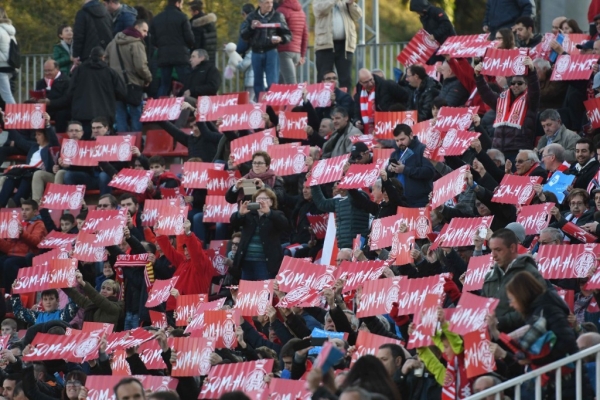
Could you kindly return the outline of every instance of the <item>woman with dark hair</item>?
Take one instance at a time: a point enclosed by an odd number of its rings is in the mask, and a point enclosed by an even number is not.
[[[569,19],[562,22],[560,29],[563,34],[580,34],[584,33],[580,27],[579,26],[576,20],[572,19]]]
[[[270,155],[266,152],[262,151],[258,151],[253,154],[252,159],[252,168],[249,173],[245,175],[240,179],[228,190],[225,196],[227,202],[231,204],[239,203],[250,198],[252,193],[244,194],[244,181],[252,180],[256,189],[262,189],[266,188],[272,190],[276,195],[278,201],[283,204],[285,200],[285,192],[282,179],[276,176],[275,172],[270,169],[271,159]]]
[[[501,40],[497,48],[500,49],[512,49],[516,48],[515,40],[513,32],[510,28],[502,28],[496,32],[495,37],[496,40]]]
[[[402,398],[396,386],[390,377],[381,361],[372,355],[364,355],[357,360],[350,370],[339,390],[342,391],[349,387],[356,386],[367,390],[368,392],[380,394],[391,400],[398,400]]]
[[[65,384],[62,395],[61,400],[78,400],[81,388],[85,386],[87,375],[83,371],[79,370],[75,370],[68,373],[65,378]]]

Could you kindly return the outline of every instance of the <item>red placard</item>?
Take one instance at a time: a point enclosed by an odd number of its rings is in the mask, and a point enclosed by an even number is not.
[[[314,186],[337,181],[340,180],[343,174],[343,166],[348,162],[348,155],[342,155],[340,156],[334,157],[327,159],[319,160],[314,163],[310,173],[310,180],[307,176],[306,185],[309,186]]]
[[[132,193],[144,193],[148,188],[149,183],[151,180],[153,175],[153,171],[147,170],[139,170],[127,168],[124,168],[114,175],[108,186]]]
[[[485,318],[488,314],[492,315],[500,299],[481,297],[468,292],[463,292],[456,308],[450,318],[450,330],[455,333],[462,335],[479,330],[480,329],[486,327]]]
[[[406,124],[412,127],[418,120],[417,110],[410,110],[412,111],[396,112],[375,112],[374,121],[375,121],[373,134],[378,139],[393,139],[393,129],[399,124]]]
[[[489,334],[487,329],[481,329],[481,330],[470,332],[464,335],[464,361],[466,369],[467,378],[471,379],[481,375],[495,371],[496,367],[494,355],[490,350],[490,341]]]
[[[165,208],[163,204],[163,208],[159,209],[159,216],[154,227],[154,231],[156,235],[180,235],[184,233],[184,224],[187,218],[187,213],[188,209],[187,206],[180,206]]]
[[[446,247],[472,246],[473,236],[476,232],[481,238],[486,238],[488,230],[494,217],[492,216],[484,216],[486,217],[464,218],[453,218],[442,230],[435,240],[431,247],[433,251],[441,244]]]
[[[243,136],[230,142],[231,153],[230,153],[234,160],[234,164],[237,165],[251,160],[254,153],[258,151],[267,151],[270,146],[274,143],[275,132],[274,129],[268,129],[251,135]]]
[[[456,130],[467,131],[470,127],[472,123],[472,118],[477,112],[479,107],[449,107],[445,106],[440,108],[436,121],[435,127],[442,132],[446,132],[452,129]]]
[[[584,101],[584,104],[587,111],[587,116],[590,121],[593,129],[600,128],[600,98],[593,98],[588,100]]]
[[[45,191],[40,203],[40,207],[55,210],[68,210],[80,208],[84,197],[86,186],[84,185],[67,185],[63,184],[47,183],[46,186]]]
[[[196,337],[175,337],[173,347],[177,354],[177,361],[173,366],[171,376],[178,377],[192,377],[208,375],[211,369],[210,355],[214,352],[216,342],[214,338]]]
[[[407,349],[413,349],[433,345],[433,341],[431,335],[425,333],[423,325],[415,325],[412,335],[410,335],[409,340],[407,344]]]
[[[396,257],[394,265],[403,265],[412,263],[414,260],[410,255],[410,251],[414,248],[415,244],[415,232],[410,231],[403,233],[399,232],[395,233],[396,246],[392,246],[392,253],[396,253]]]
[[[438,61],[433,65],[425,65],[423,66],[428,76],[434,79],[439,82],[442,75],[438,72],[438,68],[442,65],[442,63]]]
[[[220,132],[229,131],[251,129],[259,129],[264,128],[265,122],[262,115],[266,112],[266,108],[265,104],[242,104],[244,105],[227,106],[223,106],[220,113],[223,116],[222,123],[219,127]]]
[[[335,84],[331,82],[324,82],[322,83],[310,84],[306,86],[307,95],[306,96],[307,100],[316,108],[321,107],[331,107],[331,96],[335,89]]]
[[[383,168],[387,167],[389,160],[391,156],[395,150],[394,149],[374,148],[373,151],[373,162],[376,164],[381,164]]]
[[[229,223],[232,214],[238,211],[238,204],[229,204],[223,196],[207,196],[205,204],[206,208],[204,212],[203,221],[204,223],[213,222]]]
[[[488,49],[483,60],[483,68],[481,72],[483,75],[494,76],[508,76],[525,75],[526,71],[526,67],[523,63],[524,59],[528,56],[528,49],[522,48],[520,49]]]
[[[207,295],[203,294],[192,294],[188,295],[181,295],[176,298],[176,305],[175,314],[176,326],[186,326],[188,323],[188,319],[194,317],[197,309],[201,304],[205,303],[207,299]]]
[[[577,44],[583,44],[587,41],[590,40],[590,36],[587,34],[563,34],[563,40],[561,45],[565,53],[572,54],[579,54],[579,49],[576,48]]]
[[[127,357],[127,350],[119,350],[115,352],[110,360],[110,364],[112,375],[121,376],[127,376],[132,374],[130,366],[126,359]]]
[[[203,337],[217,339],[213,347],[222,348],[234,349],[237,345],[237,337],[235,333],[236,327],[239,320],[239,314],[237,310],[228,309],[230,310],[208,310],[204,312],[204,328],[202,334]]]
[[[214,310],[220,310],[225,302],[226,298],[221,298],[221,299],[206,303],[203,303],[199,305],[195,312],[192,320],[187,326],[184,333],[190,333],[194,331],[201,330],[205,327],[204,314],[205,311]]]
[[[304,160],[310,155],[310,146],[299,146],[277,145],[269,146],[269,153],[271,157],[271,162],[270,169],[274,171],[277,176],[287,176],[297,174],[308,171]]]
[[[64,233],[56,231],[52,231],[36,246],[39,248],[46,248],[51,249],[73,244],[72,243],[76,240],[77,234],[72,234]]]
[[[19,269],[18,276],[13,285],[13,293],[28,293],[41,291],[49,289],[55,289],[75,287],[77,283],[75,277],[77,270],[78,260],[74,259],[55,259],[50,261],[48,265],[41,265]]]
[[[367,135],[363,134],[363,135],[349,137],[349,138],[353,145],[359,142],[363,142],[368,148],[372,150],[376,143],[375,142],[375,137],[372,135]]]
[[[475,256],[470,258],[464,280],[463,291],[474,291],[482,289],[486,275],[492,270],[494,263],[493,258],[489,255],[484,255],[480,256]]]
[[[155,280],[153,285],[148,295],[148,299],[145,306],[149,308],[155,307],[167,301],[170,296],[170,292],[175,286],[179,278],[180,277],[176,276],[166,280]]]
[[[465,191],[466,185],[466,175],[469,170],[469,165],[464,165],[459,168],[435,181],[433,187],[433,194],[431,200],[431,207],[436,208]]]
[[[96,235],[91,233],[79,232],[77,238],[73,251],[73,257],[80,261],[91,262],[97,262],[106,261],[107,257],[105,246],[96,244]]]
[[[326,288],[333,286],[335,279],[334,274],[335,266],[326,266],[312,263],[307,261],[285,256],[276,278],[279,286],[279,290],[283,292],[289,292],[299,286],[305,286],[320,291]]]
[[[131,161],[132,157],[132,147],[134,144],[134,140],[133,136],[127,135],[118,135],[114,136],[100,136],[96,138],[96,142],[95,151],[93,155],[98,161],[117,162],[122,162]]]
[[[19,211],[15,210],[10,211],[12,212],[0,212],[0,239],[17,239],[20,235],[19,228],[21,225],[21,218]]]
[[[420,326],[422,332],[432,336],[434,335],[438,325],[438,317],[437,313],[438,307],[441,307],[443,302],[443,294],[438,294],[430,293],[426,294],[422,306],[419,311],[414,314],[414,324]]]
[[[393,344],[401,346],[403,345],[402,341],[395,339],[374,334],[364,330],[360,330],[357,337],[355,346],[356,350],[352,355],[351,364],[355,363],[357,359],[365,355],[376,355],[379,347],[385,344]]]
[[[124,350],[132,347],[139,346],[144,343],[153,339],[154,339],[154,334],[142,328],[133,329],[135,330],[118,332],[109,334],[107,338],[108,346],[107,344],[106,354],[111,354],[117,350]]]
[[[5,104],[4,125],[4,129],[43,129],[45,125],[44,113],[46,112],[46,103],[35,103],[33,104]]]
[[[316,215],[307,214],[307,218],[310,224],[310,227],[315,235],[316,239],[324,239],[327,230],[329,215],[329,213],[320,214]]]
[[[221,275],[225,275],[227,272],[229,267],[226,265],[227,257],[226,251],[226,247],[221,251],[210,249],[207,250],[207,254],[211,262],[214,269]]]
[[[449,274],[441,274],[423,278],[411,279],[405,280],[402,284],[403,291],[397,301],[399,305],[398,310],[398,315],[403,315],[416,314],[422,310],[425,298],[427,294],[431,293],[441,297],[444,292],[444,288],[445,278],[449,276]]]
[[[103,221],[99,224],[96,234],[96,238],[94,244],[100,246],[105,246],[121,245],[124,236],[123,231],[124,226],[125,228],[126,220],[124,219],[118,218],[114,218],[109,220]]]
[[[138,349],[138,353],[140,358],[148,370],[163,369],[167,368],[167,367],[162,357],[162,350],[157,340],[152,340],[142,344]],[[169,347],[173,347],[170,344]]]
[[[71,256],[68,255],[72,248],[71,245],[63,247],[56,248],[49,251],[40,255],[33,257],[32,262],[33,266],[45,265],[49,265],[50,261],[56,259],[67,259]]]
[[[415,231],[416,237],[422,239],[427,238],[427,234],[432,232],[430,217],[430,207],[416,208],[398,207],[396,215],[399,219],[399,224],[406,224],[409,231]]]
[[[179,203],[178,199],[162,199],[164,200],[149,199],[144,202],[144,209],[141,216],[142,226],[153,226],[155,225],[159,215],[159,211],[164,207],[178,207]]]
[[[370,242],[370,249],[375,250],[391,246],[393,242],[394,234],[399,231],[401,221],[397,214],[391,216],[373,220],[371,227]]]
[[[223,171],[225,166],[224,164],[203,162],[185,162],[183,165],[183,173],[182,184],[185,188],[202,189],[207,189],[207,185],[209,177],[208,172],[211,170]]]
[[[569,309],[572,313],[574,310],[574,301],[575,291],[573,290],[566,290],[556,286],[553,287],[556,289],[556,293],[563,299],[569,308]]]
[[[369,280],[377,280],[382,275],[383,271],[386,267],[384,260],[371,260],[369,261],[356,261],[352,262],[348,261],[343,261],[335,271],[335,279],[342,279],[345,281],[343,291],[348,292],[355,290],[365,282]]]
[[[393,302],[398,302],[402,292],[406,286],[406,277],[397,276],[396,277],[366,281],[363,286],[362,292],[356,314],[358,318],[373,316],[381,314],[389,314]]]
[[[538,268],[542,276],[547,279],[565,279],[582,278],[586,277],[590,269],[597,265],[596,259],[600,254],[600,244],[592,243],[586,244],[562,245],[540,245],[537,258],[538,264]]]
[[[312,396],[312,393],[306,389],[306,382],[303,380],[296,380],[277,378],[271,378],[268,389],[265,389],[265,394],[268,390],[271,399],[277,399],[282,400],[287,399],[292,400],[311,400]]]
[[[108,323],[94,322],[88,321],[84,321],[82,327],[81,332],[89,332],[87,333],[98,331],[102,331],[105,333],[104,334],[108,335],[112,333],[114,329],[114,324]]]
[[[563,225],[561,229],[563,232],[571,237],[584,243],[592,243],[596,242],[598,238],[594,235],[584,230],[572,222],[568,221],[565,225]]]
[[[549,57],[552,51],[551,44],[552,40],[555,40],[556,36],[552,33],[545,33],[541,42],[529,51],[530,56],[533,60],[539,58],[545,59],[545,60],[549,61]]]
[[[285,106],[287,105],[296,106],[300,104],[302,100],[303,91],[306,85],[305,83],[301,83],[297,84],[271,84],[269,91],[265,92],[261,99],[261,103],[273,106]]]
[[[166,315],[164,312],[160,312],[151,310],[149,310],[150,319],[151,319],[152,326],[157,328],[160,329],[167,329],[169,325],[168,324]]]
[[[524,227],[526,235],[535,235],[539,234],[541,230],[545,229],[549,224],[551,216],[550,211],[556,205],[553,203],[544,203],[542,204],[538,204],[520,207],[517,217],[517,222],[521,224]]]
[[[433,55],[439,47],[438,42],[429,38],[430,34],[422,29],[420,29],[396,58],[405,68],[415,64],[425,64]]]
[[[358,189],[372,186],[376,182],[379,177],[381,169],[381,166],[377,164],[352,164],[340,181],[337,188],[344,189]]]
[[[289,139],[307,140],[307,133],[305,129],[307,125],[307,112],[294,112],[280,111],[278,115],[278,125],[279,137]]]
[[[442,136],[442,132],[433,125],[433,120],[427,120],[415,124],[412,128],[414,135],[418,137],[419,141],[425,145],[426,149],[423,155],[428,158],[435,158],[437,150],[441,144]]]
[[[97,142],[89,140],[84,140],[64,139],[61,146],[61,158],[63,163],[67,165],[78,166],[98,166],[98,159],[94,157]]]
[[[238,94],[223,94],[225,95],[205,96],[198,97],[197,102],[197,116],[196,121],[216,121],[223,115],[222,110],[223,107],[237,105],[239,96]]]
[[[115,219],[126,219],[127,211],[126,209],[110,210],[95,209],[89,211],[85,221],[80,232],[92,233],[97,231],[101,223],[106,220]]]
[[[140,119],[140,122],[148,122],[169,121],[176,120],[179,118],[181,111],[181,106],[185,98],[181,97],[175,98],[168,98],[154,99],[150,98],[146,101],[143,112]]]
[[[552,71],[551,81],[587,80],[589,79],[593,71],[592,70],[593,66],[598,63],[598,56],[594,54],[562,54],[564,55],[559,55]]]
[[[541,184],[543,178],[539,176],[525,176],[505,174],[500,184],[496,189],[493,196],[492,201],[499,203],[519,205],[528,205],[536,194],[533,188],[535,184]]]
[[[41,333],[37,333],[34,338],[31,344],[31,352],[22,358],[27,362],[57,360],[66,360],[71,362],[80,363],[89,358],[97,358],[98,352],[100,345],[100,337],[97,335],[90,335],[90,333],[73,333],[70,335],[58,335]]]
[[[487,32],[482,34],[472,35],[463,35],[451,36],[447,38],[438,50],[437,54],[442,55],[448,55],[453,58],[467,58],[480,57],[484,56],[487,49],[492,48],[496,46],[496,42],[488,40],[488,36]]]
[[[281,308],[302,307],[317,307],[321,305],[322,298],[320,295],[319,291],[315,289],[308,286],[301,285],[296,287],[286,294],[282,300],[281,298],[276,307]]]
[[[241,176],[239,170],[231,171],[218,170],[212,169],[207,170],[207,178],[206,187],[209,195],[225,195],[228,189],[234,185]],[[271,169],[273,166],[273,162],[272,160]]]
[[[247,393],[264,389],[266,385],[264,381],[264,376],[272,371],[274,360],[270,359],[263,359],[254,361],[226,364],[220,364],[211,368],[208,378],[204,380],[199,399],[216,399],[225,393],[235,391],[242,391]]]
[[[271,303],[271,300],[273,296],[273,280],[257,281],[252,281],[240,280],[235,308],[240,312],[242,316],[260,316],[265,315],[268,307]]]
[[[437,157],[452,156],[460,156],[466,152],[469,148],[473,139],[479,138],[480,134],[479,132],[451,129],[445,133],[441,144],[436,153]]]

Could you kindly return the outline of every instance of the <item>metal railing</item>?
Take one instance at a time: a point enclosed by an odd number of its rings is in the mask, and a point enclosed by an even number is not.
[[[357,45],[353,60],[353,82],[355,82],[360,68],[382,69],[389,80],[394,78],[393,69],[399,67],[396,57],[405,46],[407,42],[398,42],[394,43],[370,44]],[[43,65],[45,60],[51,58],[51,54],[22,55],[21,69],[18,75],[16,87],[17,92],[15,97],[18,102],[22,102],[29,98],[29,90],[33,90],[37,81],[43,77]],[[309,46],[304,65],[297,67],[297,76],[298,82],[317,83],[316,58],[314,48]],[[236,72],[232,80],[223,80],[221,93],[244,91],[244,81],[243,74]],[[216,64],[222,73],[225,69],[228,59],[224,52],[218,51],[216,59]]]
[[[503,400],[501,393],[509,389],[514,389],[514,400],[522,400],[521,388],[524,383],[535,379],[535,400],[542,400],[542,375],[551,372],[555,372],[555,399],[560,400],[563,398],[562,393],[562,380],[561,367],[574,363],[576,367],[574,372],[575,376],[576,400],[590,400],[583,397],[583,377],[584,359],[590,356],[595,356],[596,370],[595,376],[588,376],[589,380],[596,380],[596,387],[595,398],[600,400],[600,357],[600,345],[597,345],[572,355],[500,384],[492,387],[467,398],[464,400],[483,400],[488,398],[488,396],[495,396],[494,400]],[[523,400],[531,400],[529,397]]]

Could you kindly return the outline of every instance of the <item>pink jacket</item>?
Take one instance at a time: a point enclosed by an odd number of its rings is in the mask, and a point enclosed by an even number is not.
[[[286,44],[278,46],[278,52],[290,52],[299,53],[303,58],[306,54],[308,43],[308,30],[306,20],[306,16],[298,0],[283,0],[277,9],[284,16],[289,28],[292,33],[292,41]]]

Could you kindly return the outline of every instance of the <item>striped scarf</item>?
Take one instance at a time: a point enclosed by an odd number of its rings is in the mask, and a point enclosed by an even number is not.
[[[496,118],[493,125],[494,128],[501,126],[507,126],[521,129],[524,122],[528,107],[527,100],[528,91],[526,90],[511,103],[511,95],[510,89],[501,93],[497,101],[496,113]]]
[[[371,134],[374,128],[373,123],[374,125],[375,101],[375,92],[374,88],[370,93],[363,88],[360,95],[360,102],[361,118],[363,123],[364,129],[364,134]]]
[[[472,394],[469,380],[466,375],[466,368],[464,365],[464,353],[458,356],[455,356],[453,360],[448,362],[446,372],[444,385],[442,388],[442,400],[459,400],[467,398]],[[457,387],[458,389],[458,395],[457,392]]]

